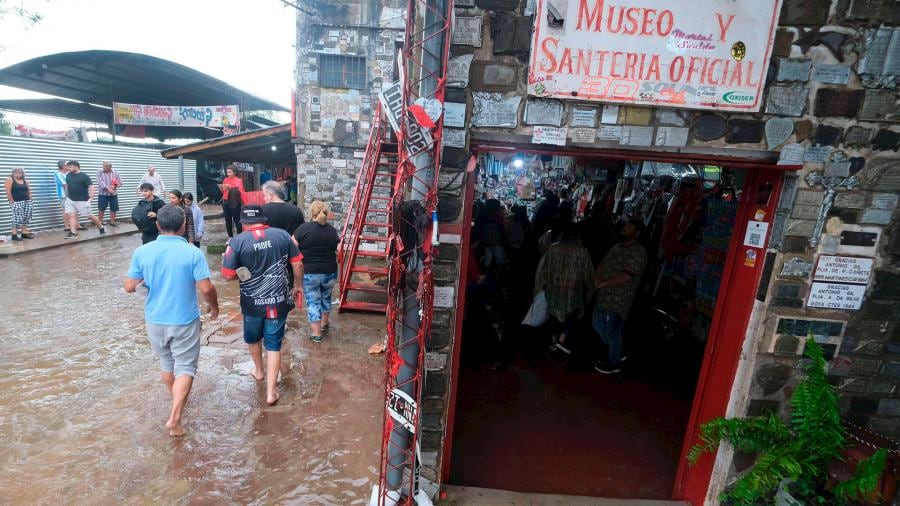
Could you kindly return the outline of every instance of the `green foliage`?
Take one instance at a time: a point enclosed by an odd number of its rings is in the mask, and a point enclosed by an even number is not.
[[[723,494],[721,499],[739,505],[750,505],[772,498],[781,482],[786,479],[792,482],[791,493],[806,504],[823,504],[830,500],[824,491],[829,463],[840,457],[846,440],[846,434],[841,423],[837,399],[832,386],[827,383],[826,362],[821,347],[810,337],[806,345],[806,355],[809,359],[805,376],[798,384],[791,399],[792,413],[788,424],[773,414],[741,419],[718,418],[701,425],[700,441],[688,451],[688,460],[693,466],[704,453],[714,453],[722,441],[727,441],[739,451],[758,455],[751,470],[736,480]],[[840,501],[867,495],[875,490],[886,461],[886,452],[880,451],[871,457],[860,462],[853,477],[837,486],[831,494]]]
[[[1,117],[0,118],[0,135],[11,135],[12,133],[12,128],[10,124],[5,120]]]

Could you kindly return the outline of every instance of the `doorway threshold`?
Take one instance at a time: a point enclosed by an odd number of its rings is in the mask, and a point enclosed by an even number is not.
[[[441,500],[437,505],[470,506],[585,506],[591,505],[602,506],[689,506],[688,502],[676,501],[632,499],[607,499],[594,497],[563,495],[522,493],[496,489],[448,485],[443,485],[442,489],[446,492],[446,499]]]

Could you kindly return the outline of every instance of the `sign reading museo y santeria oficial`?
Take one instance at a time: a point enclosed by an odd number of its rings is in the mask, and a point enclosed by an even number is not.
[[[759,111],[782,0],[667,0],[663,2],[651,0],[537,0],[538,4],[529,72],[528,93],[535,96],[615,103],[742,111]]]
[[[168,106],[113,103],[114,124],[154,126],[191,127],[201,127],[222,128],[236,125],[239,119],[239,106],[235,105],[217,106]]]

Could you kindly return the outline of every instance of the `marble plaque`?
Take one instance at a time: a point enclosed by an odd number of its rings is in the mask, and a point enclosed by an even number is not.
[[[900,29],[880,28],[876,30],[870,30],[866,35],[864,52],[858,64],[857,69],[864,86],[869,87],[883,87],[892,89],[896,87],[897,76],[900,75]]]
[[[714,114],[702,114],[695,119],[693,124],[694,136],[696,139],[705,141],[719,139],[725,135],[727,128],[727,123],[724,117]]]
[[[783,146],[779,153],[778,165],[802,165],[806,150],[806,149],[803,145],[794,143]]]
[[[651,146],[654,139],[654,128],[647,126],[624,126],[622,129],[620,139],[620,143],[624,145],[645,146]]]
[[[687,122],[686,118],[689,112],[676,109],[665,109],[661,108],[656,110],[656,122],[662,125],[680,126],[679,127],[687,126]]]
[[[885,209],[865,209],[859,219],[859,223],[864,224],[889,225],[892,221],[893,211]]]
[[[772,118],[767,121],[765,125],[765,132],[767,145],[769,150],[773,150],[776,147],[784,143],[790,136],[793,133],[794,125],[793,121],[787,118]]]
[[[788,277],[809,278],[809,277],[813,267],[813,263],[798,257],[795,257],[784,263],[781,274],[782,277]]]
[[[564,106],[561,101],[550,99],[530,98],[526,101],[524,119],[525,124],[532,125],[547,125],[561,127],[564,121]]]
[[[897,193],[876,193],[873,197],[871,207],[875,209],[879,209],[892,210],[896,208],[900,199]]]
[[[845,132],[843,142],[847,147],[862,147],[869,144],[872,134],[872,129],[859,126],[850,126]]]
[[[451,44],[466,45],[477,47],[482,47],[482,28],[483,18],[480,16],[469,17],[461,16],[456,16],[452,35]]]
[[[879,121],[900,121],[900,113],[898,113],[897,98],[896,91],[890,90],[866,90],[863,104],[859,112],[859,118],[864,120]]]
[[[466,124],[466,103],[460,103],[446,102],[444,105],[444,125],[448,127],[459,128],[465,128]]]
[[[599,128],[597,133],[597,137],[599,140],[610,141],[614,141],[618,142],[622,134],[622,126],[608,126],[604,125]]]
[[[865,94],[865,90],[851,90],[828,88],[819,88],[816,94],[814,109],[815,116],[832,116],[855,117],[858,113],[863,101]]]
[[[809,120],[800,120],[795,122],[794,127],[794,131],[796,135],[797,142],[801,142],[805,140],[809,137],[813,130],[813,123]]]
[[[774,86],[770,88],[767,96],[765,113],[772,114],[799,117],[803,115],[807,102],[810,89],[802,85],[795,85],[793,86]]]
[[[601,123],[604,124],[614,125],[618,123],[618,120],[620,111],[620,107],[616,105],[605,105],[602,110]]]
[[[728,120],[726,132],[726,142],[733,143],[757,143],[762,141],[764,133],[764,125],[761,121],[738,119]]]
[[[813,76],[813,81],[829,84],[839,84],[843,85],[848,83],[851,69],[849,65],[827,64],[822,64],[816,66]]]
[[[837,193],[834,203],[834,206],[840,208],[845,208],[860,209],[865,207],[866,201],[865,193],[843,191]]]
[[[466,144],[466,130],[458,128],[449,128],[445,127],[443,130],[443,146],[448,147],[465,148]]]
[[[620,107],[619,124],[645,126],[650,124],[652,116],[652,109],[647,107],[625,106]]]
[[[468,54],[449,59],[447,82],[446,86],[452,88],[468,88],[471,65],[474,58],[474,54]]]
[[[572,110],[572,116],[569,125],[573,127],[583,127],[592,128],[596,127],[598,110],[595,108],[573,107]]]
[[[473,126],[478,127],[487,127],[514,128],[518,126],[518,112],[522,96],[503,97],[500,93],[480,92],[473,92],[474,105],[473,110]]]
[[[851,162],[843,151],[835,150],[830,153],[825,161],[824,174],[825,177],[849,177]]]
[[[592,128],[569,128],[569,135],[573,142],[578,143],[583,143],[587,144],[594,143],[597,137],[597,133],[596,129]]]
[[[684,127],[664,126],[659,126],[656,133],[655,145],[660,146],[686,146],[689,132],[688,128]]]
[[[824,163],[830,153],[834,148],[830,146],[813,146],[807,148],[804,157],[804,162],[809,163]]]
[[[800,59],[780,58],[778,65],[777,81],[793,81],[804,82],[808,81],[812,62],[808,59]]]

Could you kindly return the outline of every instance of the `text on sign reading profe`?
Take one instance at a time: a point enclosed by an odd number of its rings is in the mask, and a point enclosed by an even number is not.
[[[667,59],[666,55],[584,48],[560,47],[560,38],[549,36],[541,41],[540,50],[543,57],[539,67],[539,72],[576,75],[659,81],[666,79],[675,83],[755,87],[760,83],[755,71],[761,69],[758,62],[696,56],[685,57],[680,55]],[[669,9],[658,10],[650,8],[617,6],[604,0],[579,0],[575,31],[631,35],[641,37],[673,38],[675,48],[698,50],[715,49],[716,45],[728,42],[728,32],[735,19],[735,14],[713,13],[716,21],[713,33],[686,33],[675,27],[675,14]]]

